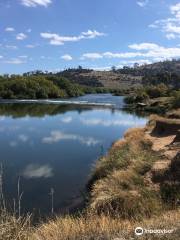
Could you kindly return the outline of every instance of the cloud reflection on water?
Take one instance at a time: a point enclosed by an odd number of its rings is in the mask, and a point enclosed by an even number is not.
[[[48,178],[53,177],[54,173],[53,175],[53,169],[48,165],[41,165],[31,164],[27,166],[24,170],[22,174],[25,178],[29,179],[36,178]]]
[[[50,144],[58,142],[64,140],[70,140],[79,141],[79,142],[88,146],[94,146],[100,143],[101,141],[98,140],[92,137],[85,137],[78,135],[74,134],[70,134],[64,133],[60,131],[56,130],[58,131],[52,131],[48,137],[44,137],[42,140],[43,143]]]
[[[139,125],[144,125],[146,122],[146,120],[142,119],[141,122],[138,118],[137,121],[137,125],[136,123],[136,119],[132,119],[126,120],[128,119],[124,120],[124,119],[107,120],[99,118],[95,118],[87,119],[84,118],[80,119],[81,123],[88,126],[93,126],[100,125],[105,127],[118,126],[126,126],[130,127],[136,125],[141,126]]]
[[[16,147],[18,145],[17,141],[10,141],[9,145],[12,147]]]
[[[24,134],[20,134],[18,137],[19,140],[25,143],[26,142],[28,141],[29,137],[28,136]]]
[[[62,117],[61,122],[66,123],[71,123],[73,119],[72,118],[71,116],[68,116],[63,118]]]

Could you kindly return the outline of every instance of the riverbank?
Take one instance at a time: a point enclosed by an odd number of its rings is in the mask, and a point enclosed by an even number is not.
[[[129,240],[131,236],[135,238],[134,229],[140,226],[149,229],[161,229],[172,230],[172,234],[153,234],[143,235],[141,239],[179,239],[180,229],[179,221],[180,213],[178,209],[179,205],[180,183],[179,167],[180,157],[180,142],[179,137],[180,121],[177,117],[178,110],[176,113],[176,119],[174,119],[174,114],[169,114],[167,118],[156,116],[151,117],[148,125],[144,128],[128,130],[123,139],[115,142],[109,151],[106,156],[101,157],[92,171],[91,177],[88,184],[89,196],[87,206],[83,213],[77,216],[59,216],[48,222],[36,227],[32,227],[29,223],[29,218],[21,219],[17,219],[10,217],[1,218],[2,240],[10,239],[57,240],[76,239],[81,240],[88,239],[105,239],[121,238]]]
[[[125,102],[126,104],[125,109],[130,109],[135,111],[139,111],[149,113],[154,113],[164,115],[169,111],[173,110],[174,109],[178,109],[180,106],[180,92],[177,88],[176,90],[169,87],[163,84],[160,84],[156,86],[149,85],[151,86],[143,87],[138,89],[128,96],[125,97]]]

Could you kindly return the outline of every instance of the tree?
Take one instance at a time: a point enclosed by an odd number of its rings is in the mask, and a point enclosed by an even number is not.
[[[112,66],[111,69],[112,72],[116,72],[116,67],[114,66]]]

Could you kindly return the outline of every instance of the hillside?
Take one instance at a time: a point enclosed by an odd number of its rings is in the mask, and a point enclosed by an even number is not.
[[[125,66],[121,69],[115,69],[115,68],[110,71],[97,71],[88,69],[84,69],[80,67],[76,69],[68,69],[64,71],[57,73],[57,75],[65,77],[74,82],[79,84],[94,87],[92,86],[99,87],[103,87],[113,89],[124,89],[135,88],[143,84],[153,84],[166,83],[176,87],[180,87],[180,60],[174,60],[170,61],[159,62],[151,64],[139,66],[138,64],[135,64],[134,67],[129,67]]]
[[[42,71],[38,70],[24,73],[22,76],[28,78],[34,76],[39,76],[49,78],[55,77],[56,78],[64,78],[68,79],[72,83],[73,83],[87,87],[100,88],[104,88],[108,90],[132,90],[139,87],[143,85],[149,85],[153,84],[155,85],[163,83],[172,87],[176,88],[180,88],[180,60],[171,60],[173,61],[155,62],[157,63],[142,65],[134,64],[134,67],[125,66],[121,69],[117,69],[113,66],[111,71],[99,71],[91,69],[85,69],[80,66],[77,68],[71,68],[58,72],[54,72]]]
[[[109,71],[96,71],[80,72],[76,70],[72,71],[65,71],[58,74],[61,75],[76,83],[93,87],[93,86],[98,87],[102,87],[114,89],[126,89],[130,87],[136,87],[141,85],[142,81],[142,76],[133,76],[130,74],[122,74],[117,72]]]

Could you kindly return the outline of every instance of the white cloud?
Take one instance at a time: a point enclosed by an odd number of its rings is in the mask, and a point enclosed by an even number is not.
[[[138,51],[130,52],[126,52],[114,53],[110,52],[100,53],[96,53],[99,59],[100,58],[110,58],[125,59],[129,59],[136,58],[136,60],[134,62],[140,63],[145,62],[143,63],[148,63],[149,60],[151,62],[158,58],[159,59],[166,59],[179,58],[180,56],[180,48],[176,47],[169,47],[167,48],[157,44],[153,43],[140,43],[138,44],[136,43],[128,46],[130,47],[128,48],[133,49]],[[88,56],[93,56],[94,53],[88,53],[87,57]],[[87,55],[82,55],[81,59],[85,59],[85,56]],[[139,59],[137,58],[141,57],[141,59]]]
[[[103,56],[109,58],[132,58],[142,56],[142,53],[140,52],[130,52],[118,53],[107,52],[103,53]]]
[[[136,50],[155,50],[159,48],[160,47],[156,44],[152,43],[142,43],[138,44],[134,44],[127,46],[130,48]]]
[[[5,29],[6,32],[12,32],[16,30],[12,27],[8,27],[6,28]]]
[[[48,178],[53,177],[53,172],[52,168],[48,165],[41,165],[31,164],[27,166],[24,170],[22,174],[25,178],[29,179],[36,178]]]
[[[35,7],[39,6],[48,7],[48,5],[52,3],[52,0],[21,0],[21,4],[27,7]]]
[[[53,45],[64,45],[65,42],[77,42],[84,39],[93,39],[97,37],[104,36],[105,36],[105,33],[102,33],[95,30],[94,31],[90,30],[86,31],[88,32],[82,32],[80,35],[76,36],[62,36],[55,33],[47,33],[49,32],[40,33],[41,37],[45,39],[48,39],[50,44]]]
[[[169,17],[165,19],[156,20],[155,22],[149,25],[149,27],[154,28],[160,29],[163,33],[164,32],[167,39],[172,40],[170,39],[180,38],[180,3],[178,3],[174,5],[171,5],[169,10],[170,10],[171,17]]]
[[[27,38],[27,35],[23,33],[20,33],[16,35],[16,39],[19,40],[23,40]]]
[[[121,65],[125,66],[124,65],[132,66],[136,63],[140,64],[138,65],[151,64],[152,62],[153,61],[146,59],[139,59],[135,60],[131,60],[125,61],[121,61]]]
[[[109,58],[132,58],[142,56],[142,53],[140,52],[130,52],[118,53],[107,52],[103,53],[86,53],[81,56],[81,58],[82,60],[87,59],[94,59],[92,60],[96,59]]]
[[[61,59],[65,60],[66,61],[71,61],[73,59],[71,55],[67,54],[62,56],[61,55]]]
[[[176,17],[180,18],[180,13],[179,15],[180,11],[180,3],[177,3],[177,4],[170,6],[170,9],[171,13],[176,15]]]
[[[29,57],[26,55],[20,55],[19,58],[27,59]]]
[[[169,40],[177,38],[176,37],[174,33],[169,33],[171,34],[166,34],[166,38]]]
[[[90,30],[86,31],[88,32],[82,32],[82,36],[84,36],[86,38],[94,38],[102,36],[105,36],[107,34],[99,32],[95,30],[94,31]]]
[[[29,48],[35,48],[36,46],[37,45],[29,44],[24,47]]]
[[[141,7],[145,7],[149,2],[149,0],[139,0],[141,1],[137,1],[137,4]]]
[[[2,57],[4,56],[0,55],[0,59],[4,58]]]
[[[14,50],[18,49],[18,47],[14,45],[6,45],[4,46],[8,49]]]
[[[79,135],[73,134],[67,134],[57,130],[58,131],[52,131],[48,137],[44,137],[42,140],[43,143],[50,144],[56,143],[64,140],[69,140],[78,141],[82,144],[84,144],[88,146],[92,146],[96,145],[100,143],[100,141],[95,139],[91,137],[84,137]]]
[[[135,59],[137,60],[133,60],[121,61],[120,64],[114,66],[119,69],[119,68],[123,68],[125,66],[132,66],[136,63],[140,64],[138,65],[151,64],[152,62],[153,61],[146,59]],[[93,70],[100,71],[108,71],[112,69],[112,64],[111,66],[97,67],[92,67]],[[160,59],[156,59],[156,61],[161,61],[162,59],[162,58]]]
[[[21,59],[17,58],[12,58],[8,60],[3,61],[5,62],[3,63],[9,64],[13,64],[17,65],[27,63]]]
[[[104,57],[100,54],[98,53],[86,53],[84,54],[83,54],[81,58],[82,60],[85,59],[92,59],[90,60],[100,59]]]
[[[158,26],[154,23],[152,24],[150,24],[149,27],[152,28],[158,28]]]
[[[107,71],[111,70],[112,66],[113,65],[109,66],[105,66],[97,67],[92,67],[93,70],[98,71]]]

